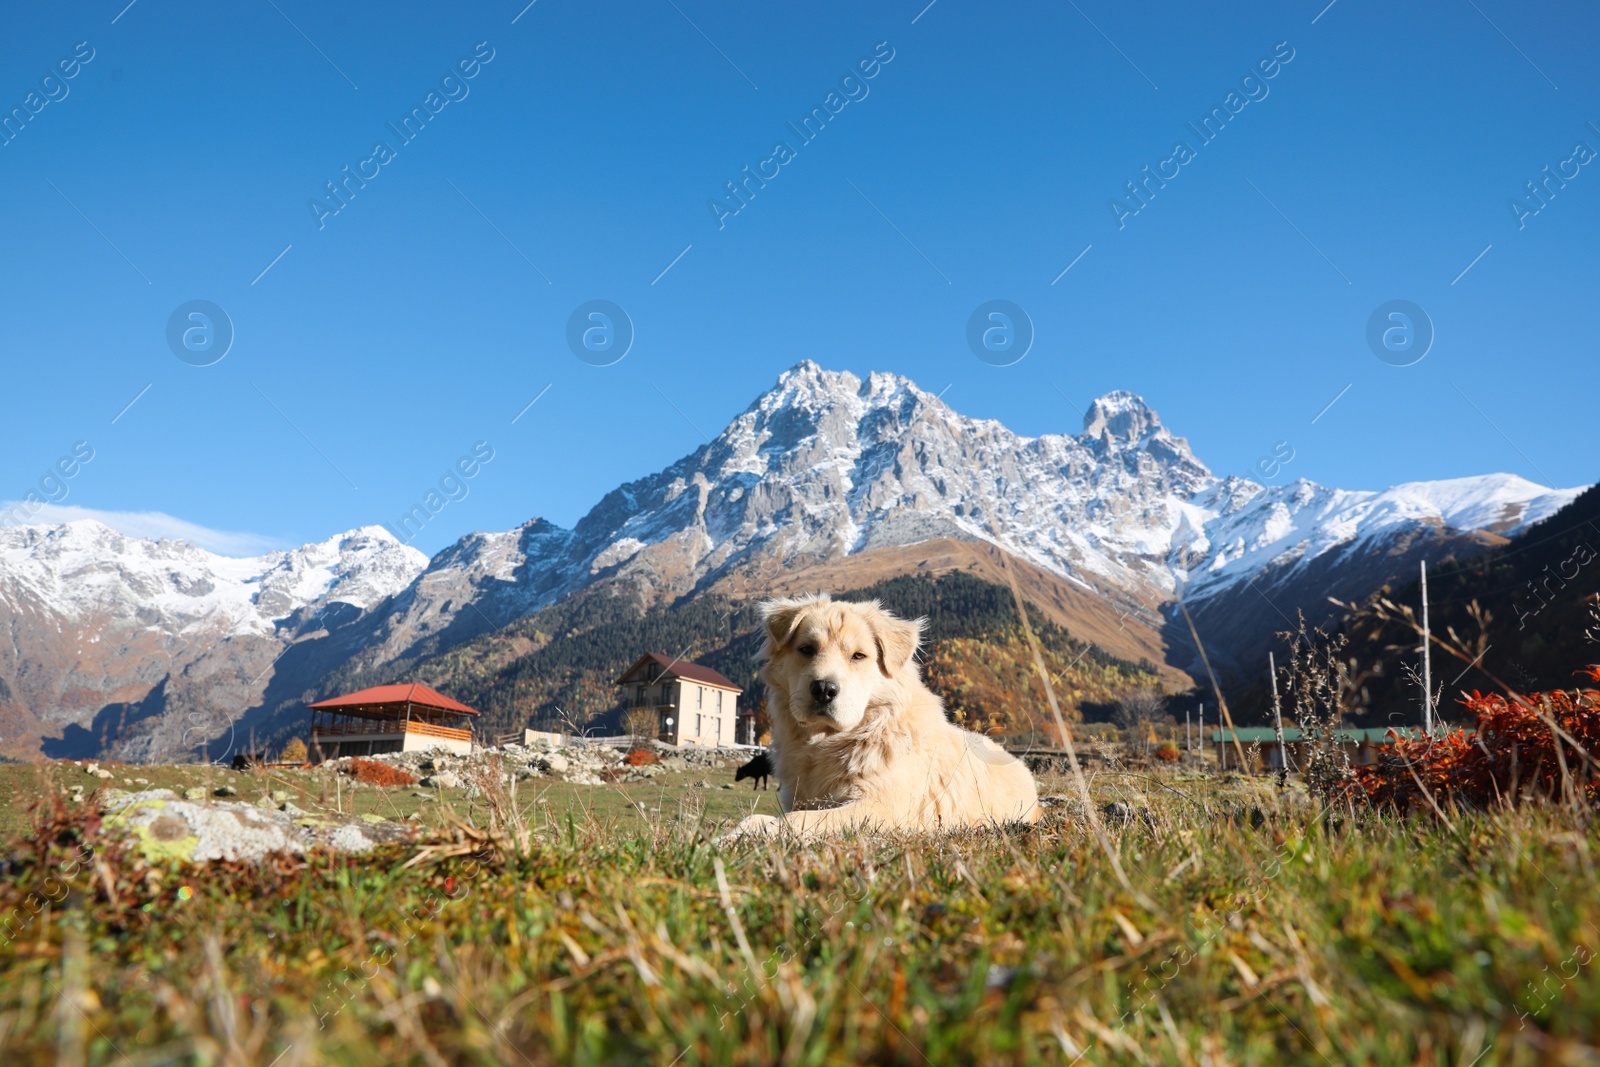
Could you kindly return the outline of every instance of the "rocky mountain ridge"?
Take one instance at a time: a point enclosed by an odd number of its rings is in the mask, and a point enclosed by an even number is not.
[[[863,379],[806,361],[791,369],[712,441],[660,472],[613,489],[569,531],[540,519],[505,534],[473,534],[434,558],[410,601],[389,617],[379,644],[383,655],[402,655],[419,641],[444,632],[482,632],[602,580],[625,579],[647,605],[701,590],[740,570],[792,572],[868,551],[949,538],[989,542],[1161,626],[1159,608],[1178,597],[1199,602],[1263,582],[1282,587],[1323,560],[1441,537],[1457,550],[1504,540],[1559,509],[1582,490],[1549,490],[1508,474],[1408,484],[1381,491],[1332,490],[1304,479],[1273,486],[1213,474],[1138,396],[1119,390],[1092,401],[1079,435],[1021,436],[994,421],[963,416],[904,377],[879,373]]]
[[[380,527],[365,527],[297,548],[242,559],[217,555],[183,540],[129,538],[92,519],[56,525],[0,527],[0,628],[10,640],[0,642],[0,752],[16,756],[52,751],[48,738],[65,745],[52,754],[79,755],[99,752],[96,724],[146,719],[193,699],[189,720],[164,747],[170,750],[187,734],[221,728],[261,693],[256,678],[292,643],[357,618],[411,586],[428,561],[422,553],[401,544]]]
[[[78,728],[85,750],[141,721],[139,753],[171,752],[187,736],[235,722],[250,708],[299,696],[334,664],[355,663],[374,670],[439,652],[583,590],[614,586],[644,610],[738,579],[750,590],[779,575],[793,576],[935,540],[984,542],[1064,582],[1162,640],[1170,662],[1194,670],[1170,607],[1181,595],[1223,656],[1281,627],[1299,605],[1363,596],[1424,556],[1469,553],[1500,542],[1559,509],[1582,490],[1552,490],[1503,474],[1358,491],[1331,489],[1303,479],[1277,486],[1215,475],[1140,397],[1120,390],[1092,401],[1079,434],[1018,435],[996,421],[965,417],[903,376],[828,371],[808,360],[789,370],[710,442],[664,469],[611,490],[570,530],[538,518],[510,531],[469,534],[428,560],[372,526],[287,552],[234,561],[176,541],[138,541],[92,523],[0,530],[0,623],[12,632],[11,648],[0,655],[0,749],[19,756],[38,741]],[[162,723],[187,699],[195,725],[180,733]]]

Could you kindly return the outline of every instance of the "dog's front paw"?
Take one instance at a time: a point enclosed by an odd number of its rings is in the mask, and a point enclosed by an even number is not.
[[[744,838],[768,838],[776,835],[781,824],[781,820],[774,816],[757,814],[745,818],[736,826],[718,839],[720,844],[728,844]]]

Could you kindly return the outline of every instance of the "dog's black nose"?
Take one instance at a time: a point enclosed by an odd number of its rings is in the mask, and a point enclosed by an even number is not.
[[[830,704],[838,694],[840,687],[836,682],[823,680],[814,680],[811,684],[811,693],[818,704]]]

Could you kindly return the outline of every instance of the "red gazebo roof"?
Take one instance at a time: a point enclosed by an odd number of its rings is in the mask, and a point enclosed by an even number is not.
[[[392,706],[397,712],[408,704],[414,707],[477,716],[479,712],[420,683],[377,686],[307,705],[312,710],[352,713],[362,710],[371,711],[379,710],[383,706]]]

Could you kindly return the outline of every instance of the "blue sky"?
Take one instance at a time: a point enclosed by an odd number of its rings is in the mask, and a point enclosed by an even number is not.
[[[0,421],[0,500],[19,500],[82,440],[94,450],[54,492],[67,507],[162,516],[237,535],[219,545],[293,544],[398,517],[482,440],[494,456],[413,541],[431,553],[471,529],[506,529],[536,515],[569,525],[617,483],[658,470],[713,435],[794,362],[906,374],[960,410],[1029,433],[1078,432],[1086,401],[1118,387],[1140,392],[1218,473],[1246,473],[1285,440],[1295,457],[1279,474],[1352,489],[1504,470],[1563,487],[1596,479],[1587,415],[1598,382],[1600,164],[1572,162],[1577,142],[1600,151],[1600,15],[1577,1],[1524,7],[1497,0],[1186,5],[912,3],[759,7],[692,0],[371,5],[262,0],[227,6],[117,0],[8,14],[0,45],[0,109],[23,108],[1,148],[5,418]],[[977,359],[964,340],[969,315],[992,298],[1022,306],[1037,332],[1026,359],[1002,368]],[[623,307],[637,332],[626,358],[603,368],[578,360],[565,342],[569,314],[595,298]],[[1421,306],[1436,330],[1427,358],[1403,368],[1379,360],[1364,339],[1373,310],[1396,298]],[[168,318],[189,300],[210,300],[233,322],[233,346],[219,363],[196,367],[168,349]],[[719,220],[707,203],[784,140],[794,153],[744,208]],[[1110,204],[1147,165],[1178,170],[1137,213],[1120,217]],[[1547,166],[1577,173],[1520,223],[1508,204]],[[376,174],[333,215],[308,206],[348,164]],[[807,145],[788,126],[834,93],[854,95]],[[409,144],[388,128],[433,92],[438,110]],[[1206,145],[1187,124],[1232,105],[1226,128]],[[875,52],[893,57],[840,88]],[[1181,139],[1194,157],[1164,165]],[[366,165],[381,140],[394,157]]]

